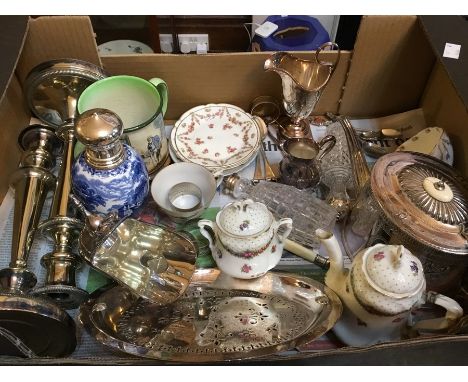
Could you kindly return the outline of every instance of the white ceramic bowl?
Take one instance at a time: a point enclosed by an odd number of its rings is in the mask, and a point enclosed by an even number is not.
[[[417,152],[429,155],[441,160],[450,165],[453,165],[454,155],[452,145],[448,136],[442,128],[438,127],[431,127],[423,130],[409,139],[398,147],[396,151],[410,151]]]
[[[210,171],[200,165],[191,163],[182,162],[172,164],[164,168],[156,174],[151,184],[151,194],[157,205],[161,210],[175,220],[190,219],[200,216],[205,209],[208,208],[216,192],[217,186],[217,181]],[[196,211],[178,211],[172,207],[169,198],[169,192],[174,185],[185,182],[194,183],[201,191],[202,204]]]

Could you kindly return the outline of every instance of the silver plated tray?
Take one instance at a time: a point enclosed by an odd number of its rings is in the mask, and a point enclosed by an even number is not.
[[[188,289],[180,299],[171,304],[162,307],[140,298],[121,286],[114,287],[81,305],[79,319],[91,335],[103,344],[137,356],[176,362],[212,362],[245,359],[269,355],[308,343],[330,330],[340,316],[342,309],[341,302],[334,292],[318,282],[308,278],[285,273],[268,273],[258,279],[248,280],[234,279],[214,269],[197,270]]]

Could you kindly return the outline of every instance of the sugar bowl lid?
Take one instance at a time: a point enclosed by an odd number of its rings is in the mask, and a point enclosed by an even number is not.
[[[419,293],[425,286],[425,281],[422,264],[417,257],[413,255],[403,245],[390,245],[378,244],[366,250],[363,256],[362,265],[362,270],[368,282],[372,288],[387,296],[397,298],[403,298],[413,296]]]
[[[227,204],[218,214],[216,219],[218,227],[227,234],[238,236],[247,236],[259,234],[270,228],[273,222],[273,217],[266,207],[263,203],[255,202],[249,198],[245,200],[239,201]]]
[[[468,255],[468,244],[466,227],[468,223],[468,187],[465,180],[451,167],[443,162],[431,156],[412,152],[394,152],[381,157],[375,164],[372,170],[370,182],[373,197],[382,212],[382,217],[398,228],[401,232],[417,242],[436,250],[453,255]]]

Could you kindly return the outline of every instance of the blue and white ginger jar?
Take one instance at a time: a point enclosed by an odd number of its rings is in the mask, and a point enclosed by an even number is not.
[[[149,178],[145,164],[141,156],[132,148],[120,141],[123,130],[122,122],[116,114],[106,109],[91,109],[80,115],[75,124],[75,133],[77,138],[85,147],[85,151],[81,153],[72,166],[72,188],[75,195],[84,205],[86,209],[92,213],[105,214],[116,211],[120,217],[129,215],[144,202],[149,190]]]

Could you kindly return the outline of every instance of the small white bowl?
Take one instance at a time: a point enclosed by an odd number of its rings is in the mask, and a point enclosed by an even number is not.
[[[450,165],[453,165],[454,155],[452,145],[448,136],[442,128],[438,127],[431,127],[423,130],[409,139],[398,147],[396,151],[412,151],[430,155],[439,159]]]
[[[206,208],[208,208],[216,192],[217,186],[217,180],[210,171],[200,165],[192,163],[181,162],[172,164],[164,168],[156,174],[151,184],[151,194],[157,205],[162,211],[175,220],[191,219],[200,216]],[[176,210],[171,204],[169,198],[169,192],[175,185],[186,182],[192,183],[200,189],[202,202],[198,209],[189,211],[184,211]]]

